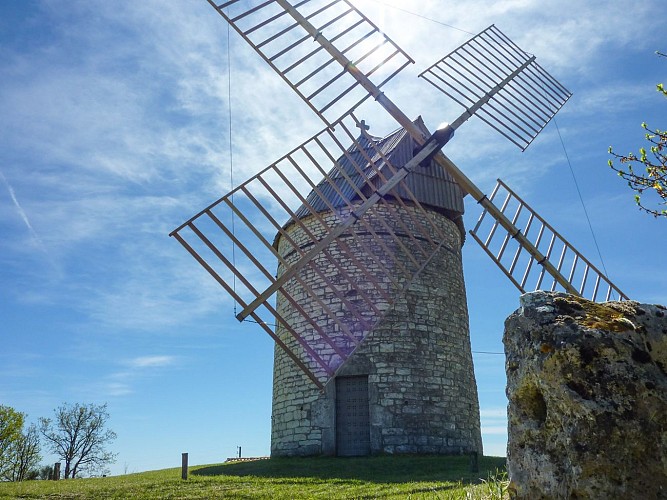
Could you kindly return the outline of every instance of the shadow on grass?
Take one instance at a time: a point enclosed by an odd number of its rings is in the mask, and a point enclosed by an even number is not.
[[[191,474],[202,476],[252,476],[270,478],[313,478],[331,480],[353,480],[377,483],[402,483],[419,481],[477,483],[481,478],[485,478],[497,469],[504,469],[506,459],[502,457],[479,457],[479,472],[471,473],[469,456],[378,456],[373,457],[337,458],[322,457],[310,458],[275,458],[263,460],[222,464],[191,469]]]

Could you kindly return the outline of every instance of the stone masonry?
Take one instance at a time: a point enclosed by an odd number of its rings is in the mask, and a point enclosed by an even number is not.
[[[664,306],[625,302],[611,302],[600,304],[562,293],[534,292],[521,297],[521,308],[506,320],[504,340],[506,357],[509,435],[508,452],[508,471],[514,496],[519,499],[606,499],[610,498],[645,499],[667,498],[667,310]]]
[[[482,451],[478,399],[469,338],[467,306],[461,259],[461,232],[450,219],[434,211],[421,212],[409,207],[395,207],[399,211],[414,210],[413,217],[431,217],[449,238],[436,256],[386,313],[383,319],[337,373],[338,377],[363,375],[368,377],[368,391],[370,430],[370,454],[415,453],[458,454]],[[329,382],[323,394],[280,348],[275,347],[271,451],[272,456],[336,455],[336,399],[335,379]],[[287,229],[296,241],[308,241],[302,229],[294,224]],[[278,295],[277,308],[283,316],[290,317],[290,306]],[[326,286],[313,274],[303,273],[310,286],[317,288]],[[293,350],[300,347],[279,327],[277,333]],[[317,235],[319,226],[312,216],[302,220]],[[285,255],[286,247],[278,240],[278,251],[289,261],[293,256]],[[381,271],[368,260],[369,271],[381,277]],[[356,288],[371,289],[360,275]],[[304,337],[308,337],[308,324],[297,325]],[[368,245],[378,244],[368,234]],[[411,242],[406,234],[404,244],[410,248]],[[292,294],[298,297],[298,289],[291,289]],[[292,279],[288,286],[299,287]]]

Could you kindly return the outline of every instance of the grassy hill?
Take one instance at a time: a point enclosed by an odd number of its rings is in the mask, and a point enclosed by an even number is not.
[[[483,482],[498,469],[504,470],[505,459],[497,457],[481,457],[479,461],[479,473],[470,473],[469,457],[418,456],[346,458],[275,459],[189,467],[189,480],[180,480],[181,470],[177,468],[103,478],[50,481],[31,481],[20,483],[0,483],[0,498],[82,499],[86,498],[191,499],[216,498],[251,499],[291,499],[306,498],[351,499],[393,498],[398,499],[449,499],[502,498],[493,492],[503,485],[499,481]]]

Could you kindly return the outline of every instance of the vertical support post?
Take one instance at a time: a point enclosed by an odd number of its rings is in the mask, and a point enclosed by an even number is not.
[[[240,446],[238,446],[238,458],[241,458],[242,456],[242,447]]]
[[[187,480],[188,478],[188,453],[182,453],[182,471],[181,476],[183,480]]]
[[[479,462],[478,451],[477,453],[476,451],[471,453],[470,458],[470,472],[474,473],[478,473],[479,471]]]
[[[54,464],[53,475],[53,480],[56,481],[60,479],[61,462],[57,462]]]

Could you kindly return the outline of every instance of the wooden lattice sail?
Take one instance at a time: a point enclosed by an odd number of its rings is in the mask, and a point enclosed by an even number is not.
[[[381,319],[394,302],[441,248],[447,238],[413,194],[410,183],[420,176],[437,179],[455,193],[449,198],[460,202],[446,209],[462,213],[461,193],[454,181],[434,164],[419,168],[420,159],[411,158],[415,145],[403,129],[384,138],[373,138],[364,131],[357,137],[359,123],[353,114],[336,123],[335,130],[325,129],[215,202],[171,233],[234,298],[243,309],[238,318],[252,318],[285,349],[318,386],[323,386]],[[288,319],[275,306],[275,291],[299,314]],[[299,343],[288,348],[271,327],[274,321]],[[421,170],[407,181],[401,171],[406,167]],[[326,286],[326,290],[309,285],[314,274]],[[309,325],[307,339],[296,325],[304,323]],[[281,273],[274,277],[273,265],[278,259]],[[299,228],[299,239],[294,240],[294,227]],[[378,243],[369,245],[368,234]],[[334,277],[324,270],[336,269]],[[409,235],[409,246],[404,243],[405,235]],[[366,269],[372,266],[376,271],[371,273]]]
[[[508,75],[512,74],[518,66],[523,66],[522,71],[502,85],[484,105],[476,111],[475,115],[524,151],[570,97],[571,93],[536,62],[535,57],[524,51],[496,27],[492,25],[425,70],[419,75],[466,109],[475,106]]]
[[[521,235],[530,241],[543,257],[528,254],[516,240],[516,236],[500,228],[496,219],[486,219],[487,211],[482,212],[476,226],[469,232],[515,286],[523,293],[537,289],[563,290],[589,299],[593,301],[628,300],[627,296],[615,285],[593,264],[578,251],[532,208],[502,181],[499,179],[490,197],[491,202],[499,198],[502,213],[510,215],[513,226],[520,228]],[[556,261],[556,270],[568,281],[565,286],[551,275],[547,275],[546,268],[539,264],[542,259]]]
[[[264,60],[329,126],[370,97],[364,82],[371,78],[377,83],[378,89],[414,61],[376,26],[347,0],[308,0],[293,4],[284,0],[255,1],[233,0],[219,4],[211,0],[207,0]]]

